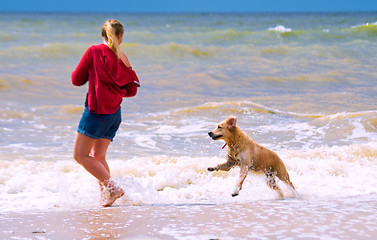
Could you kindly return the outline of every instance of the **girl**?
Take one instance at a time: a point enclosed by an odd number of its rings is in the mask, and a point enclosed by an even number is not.
[[[80,164],[90,173],[98,179],[100,185],[102,206],[105,207],[111,206],[116,200],[124,195],[124,191],[111,179],[110,171],[106,159],[106,152],[118,129],[121,122],[121,109],[120,107],[123,97],[132,97],[136,95],[139,86],[139,81],[136,74],[133,70],[127,57],[120,49],[120,45],[123,39],[124,27],[118,20],[107,20],[102,27],[102,36],[104,39],[104,43],[99,45],[94,45],[88,48],[72,75],[71,79],[74,86],[80,86],[88,82],[88,92],[85,104],[85,108],[77,130],[77,134],[74,146],[73,157]],[[107,193],[108,197],[104,200],[101,193]]]

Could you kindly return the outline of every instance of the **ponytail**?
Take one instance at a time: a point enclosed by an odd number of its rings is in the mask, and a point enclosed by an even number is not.
[[[117,56],[119,60],[121,58],[121,54],[120,45],[118,41],[118,36],[119,34],[123,35],[124,31],[124,27],[123,26],[119,21],[110,19],[106,21],[102,27],[102,35],[109,46]]]

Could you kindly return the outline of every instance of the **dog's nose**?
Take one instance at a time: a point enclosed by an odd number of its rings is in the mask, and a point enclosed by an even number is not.
[[[208,132],[208,134],[211,138],[213,134],[212,132]]]

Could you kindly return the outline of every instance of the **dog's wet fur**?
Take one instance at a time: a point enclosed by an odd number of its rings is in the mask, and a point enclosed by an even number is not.
[[[248,137],[248,135],[241,130],[237,125],[237,119],[235,116],[231,116],[219,124],[215,129],[208,133],[213,140],[217,140],[221,139],[225,141],[227,145],[227,162],[226,162],[215,167],[209,167],[207,171],[227,171],[236,166],[240,166],[240,177],[233,193],[232,194],[233,197],[237,196],[242,188],[242,185],[249,171],[257,173],[262,173],[266,175],[266,179],[268,186],[277,191],[280,198],[284,197],[282,192],[275,180],[276,176],[282,181],[289,185],[293,190],[295,189],[289,178],[289,175],[283,162],[276,153],[260,145]]]

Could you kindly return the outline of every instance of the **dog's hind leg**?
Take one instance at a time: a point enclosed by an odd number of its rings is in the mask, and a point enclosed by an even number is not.
[[[293,188],[294,191],[295,189],[295,188],[291,181],[290,180],[289,175],[287,171],[284,166],[284,168],[279,170],[276,175],[279,179],[287,184]]]
[[[242,189],[242,186],[245,179],[249,171],[249,167],[247,165],[243,165],[242,167],[241,165],[240,174],[239,180],[238,182],[235,190],[232,194],[232,197],[234,197],[238,195],[240,190]]]
[[[276,172],[271,169],[269,170],[271,171],[266,172],[267,181],[267,185],[274,190],[278,192],[280,198],[281,197],[282,199],[283,195],[281,189],[279,188],[276,182],[275,177],[277,174]]]
[[[283,165],[283,168],[280,168],[278,172],[277,170],[277,174],[276,176],[283,182],[287,184],[287,185],[291,187],[291,192],[292,190],[293,195],[295,198],[300,197],[300,195],[296,190],[294,186],[290,180],[289,175],[287,171]]]

